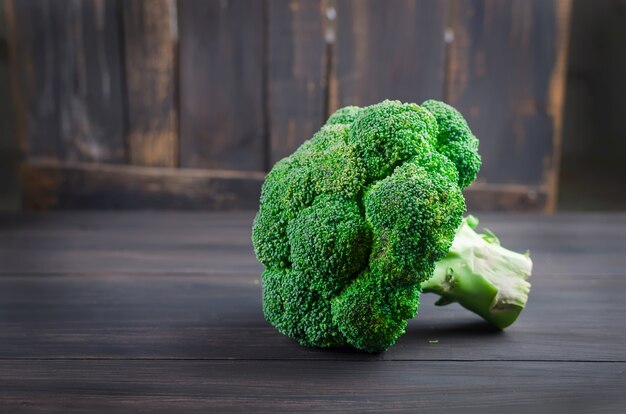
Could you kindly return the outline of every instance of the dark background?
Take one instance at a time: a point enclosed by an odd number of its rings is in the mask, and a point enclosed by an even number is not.
[[[144,208],[255,209],[264,172],[317,131],[328,113],[347,104],[366,105],[388,98],[419,102],[429,98],[444,99],[462,111],[480,140],[484,164],[477,182],[466,192],[470,209],[509,210],[618,210],[626,208],[623,165],[626,158],[626,133],[622,125],[626,109],[626,1],[542,0],[527,1],[293,0],[152,0],[100,1],[6,0],[0,3],[0,158],[1,209]]]

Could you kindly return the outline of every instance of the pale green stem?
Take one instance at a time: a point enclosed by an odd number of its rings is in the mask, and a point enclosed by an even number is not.
[[[520,254],[503,248],[494,234],[485,228],[485,234],[478,234],[474,230],[479,221],[469,215],[462,223],[457,232],[451,248],[446,256],[436,263],[433,277],[422,284],[423,292],[436,293],[442,297],[435,304],[441,306],[456,302],[467,309],[479,315],[494,326],[502,329],[512,324],[517,318],[527,303],[530,285],[526,279],[531,275],[532,263],[528,253]]]

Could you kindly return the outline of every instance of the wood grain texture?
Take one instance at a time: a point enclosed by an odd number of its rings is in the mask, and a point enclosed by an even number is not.
[[[257,207],[263,177],[262,173],[239,171],[176,169],[81,163],[55,163],[33,160],[23,167],[23,207],[28,210],[65,209],[78,208],[85,209],[116,209],[139,208],[181,208],[221,210],[253,209]]]
[[[7,35],[7,3],[0,0],[0,212],[20,211],[20,200],[19,191],[20,187],[19,164],[22,155],[16,137],[15,115],[11,95],[11,67],[9,63],[9,49]]]
[[[472,211],[523,211],[527,212],[534,211],[544,211],[547,200],[547,192],[545,186],[534,186],[510,184],[488,184],[478,181],[463,191],[466,200],[467,210]]]
[[[237,272],[258,275],[263,271],[253,253],[250,236],[254,212],[140,212],[116,212],[75,212],[33,213],[21,215],[0,215],[1,274],[43,273],[51,271],[89,273],[95,265],[99,271],[107,273],[145,273],[156,272],[183,273],[232,272],[233,263],[237,262]],[[560,277],[611,276],[621,274],[626,267],[626,214],[561,214],[556,216],[499,214],[476,214],[480,219],[480,225],[491,229],[508,249],[521,252],[530,250],[534,264],[533,275],[540,277]]]
[[[6,0],[10,14],[6,17],[11,21],[9,25],[11,64],[15,68],[14,99],[18,120],[18,134],[29,155],[63,160],[121,162],[125,161],[121,75],[120,30],[117,2],[92,0],[61,2],[46,0]]]
[[[263,2],[240,0],[185,0],[177,3],[181,23],[180,30],[180,131],[181,141],[180,148],[181,166],[186,167],[263,171],[265,164],[265,130],[263,108],[263,44],[264,40],[263,19]]]
[[[176,87],[178,82],[177,69],[178,26],[175,0],[130,0],[122,2],[124,19],[124,42],[129,131],[127,137],[129,148],[129,162],[134,165],[162,167],[175,167],[178,163],[178,121]]]
[[[465,114],[472,129],[481,141],[481,153],[483,157],[483,166],[479,175],[479,182],[536,185],[545,185],[547,190],[546,207],[553,210],[563,102],[564,62],[566,51],[568,0],[498,2],[487,0],[453,1],[451,20],[454,38],[449,50],[447,100]]]
[[[191,213],[173,212],[113,213],[63,213],[0,215],[0,390],[0,412],[101,412],[142,410],[151,412],[312,411],[484,412],[530,412],[615,413],[625,408],[626,362],[625,341],[626,293],[626,214],[513,215],[509,214],[486,214],[481,221],[499,235],[504,245],[519,250],[530,247],[536,265],[529,305],[516,324],[503,332],[493,330],[477,317],[455,305],[437,309],[432,295],[423,296],[418,317],[410,322],[405,335],[388,352],[371,355],[347,349],[330,350],[308,349],[279,334],[263,318],[261,306],[260,266],[254,257],[250,243],[251,213]],[[623,261],[611,265],[610,256]]]
[[[2,336],[0,359],[95,359],[294,360],[375,360],[518,361],[600,361],[626,362],[626,349],[619,345],[626,342],[626,329],[617,322],[626,317],[626,303],[622,300],[626,285],[625,276],[534,277],[533,288],[528,306],[516,324],[503,332],[493,329],[476,316],[456,305],[443,308],[434,306],[435,295],[422,295],[418,316],[410,322],[405,333],[394,346],[384,353],[372,355],[346,348],[331,350],[305,348],[279,333],[263,319],[261,300],[261,274],[229,272],[223,273],[106,273],[95,268],[88,273],[15,275],[7,274],[0,276],[0,329]],[[227,256],[231,248],[208,245],[207,257]],[[160,252],[183,267],[184,256],[161,250]],[[229,263],[237,263],[237,257],[229,256]]]
[[[264,173],[247,171],[191,169],[150,168],[131,166],[96,165],[87,163],[59,163],[34,159],[22,168],[22,200],[24,208],[28,210],[71,209],[147,209],[168,209],[173,208],[218,210],[257,209]],[[545,205],[546,191],[543,187],[529,186],[486,184],[476,183],[464,191],[469,211],[541,211]]]
[[[337,5],[337,36],[332,58],[334,67],[330,81],[330,111],[346,105],[368,105],[387,99],[395,99],[419,103],[427,99],[441,99],[443,95],[443,83],[445,48],[444,37],[446,22],[447,1],[430,1],[400,0],[391,2],[379,0],[338,0]]]
[[[269,0],[268,5],[269,56],[268,69],[269,73],[268,92],[270,165],[290,154],[303,142],[313,136],[325,122],[326,76],[326,45],[324,36],[322,0]]]
[[[580,159],[622,160],[626,158],[626,131],[623,127],[623,115],[626,111],[626,79],[623,75],[626,71],[626,54],[623,44],[626,33],[626,9],[622,0],[608,0],[600,2],[590,2],[583,0],[572,0],[570,40],[571,47],[567,56],[566,110],[564,115],[563,148],[562,154],[572,165],[565,165],[573,170]],[[604,110],[596,111],[596,102],[602,102]]]
[[[546,206],[546,211],[551,212],[555,212],[557,206],[562,147],[563,123],[565,108],[566,79],[567,75],[567,66],[570,38],[570,26],[571,6],[572,0],[557,0],[556,6],[556,29],[555,46],[557,50],[557,54],[554,66],[552,71],[549,85],[548,106],[547,112],[551,119],[553,128],[552,147],[552,162],[550,166],[545,180],[549,190]]]
[[[101,413],[140,411],[160,413],[183,412],[256,412],[265,413],[288,412],[348,412],[503,413],[618,413],[626,406],[624,364],[559,363],[469,362],[464,363],[411,361],[393,362],[351,362],[289,361],[266,362],[262,361],[31,361],[18,363],[0,361],[0,408],[12,413],[31,412],[88,412]]]

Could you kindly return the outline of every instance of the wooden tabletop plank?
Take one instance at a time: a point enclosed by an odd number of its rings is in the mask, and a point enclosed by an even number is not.
[[[263,269],[254,256],[250,238],[254,212],[213,213],[139,212],[126,213],[66,212],[44,214],[0,215],[0,273],[59,272],[221,272],[260,273]],[[549,216],[536,215],[480,214],[481,224],[495,232],[506,247],[520,252],[530,250],[535,264],[534,273],[541,276],[596,275],[621,275],[626,267],[626,214],[573,214]]]
[[[626,364],[622,363],[460,362],[423,362],[297,361],[171,361],[25,361],[19,364],[0,361],[0,406],[12,413],[27,412],[73,412],[86,410],[93,413],[136,411],[156,413],[187,412],[346,412],[381,412],[510,413],[532,412],[537,413],[619,413],[626,404]]]
[[[277,332],[264,320],[261,307],[261,286],[257,275],[231,273],[198,275],[148,274],[36,275],[0,276],[0,358],[39,359],[204,359],[208,360],[233,359],[398,360],[427,360],[626,361],[626,326],[622,321],[626,319],[626,276],[608,276],[555,278],[535,277],[528,307],[515,324],[503,332],[493,329],[479,318],[455,304],[447,307],[434,307],[435,295],[423,294],[419,313],[395,346],[384,353],[372,355],[347,349],[329,350],[304,348]]]
[[[261,307],[260,264],[255,260],[250,241],[250,226],[254,213],[90,213],[0,215],[0,412],[145,411],[149,412],[302,411],[364,411],[496,413],[621,412],[626,406],[626,324],[626,266],[626,215],[481,215],[482,223],[496,232],[506,246],[519,250],[531,249],[535,265],[529,304],[515,325],[500,333],[472,314],[456,305],[436,309],[434,295],[423,295],[419,316],[410,322],[405,335],[387,352],[371,355],[349,349],[325,350],[304,348],[274,330],[263,318]]]

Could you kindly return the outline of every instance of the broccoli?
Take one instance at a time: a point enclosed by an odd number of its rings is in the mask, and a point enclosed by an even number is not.
[[[481,164],[478,148],[478,141],[459,112],[445,103],[431,100],[420,105],[389,100],[364,108],[351,106],[340,109],[331,115],[324,126],[290,156],[279,161],[268,174],[262,188],[259,209],[253,224],[252,240],[257,257],[265,268],[262,279],[264,315],[281,332],[306,346],[325,347],[348,345],[369,352],[377,352],[388,348],[404,333],[408,320],[415,317],[424,285],[435,274],[435,281],[440,279],[438,260],[445,259],[443,282],[450,284],[449,273],[463,275],[464,266],[448,255],[457,231],[461,226],[465,203],[461,190],[473,181]],[[442,301],[456,301],[491,321],[504,320],[494,315],[502,308],[509,306],[508,296],[493,309],[483,309],[480,299],[466,300],[467,290],[456,288],[440,289],[431,282],[427,290],[442,294]],[[489,289],[489,300],[495,297]]]

